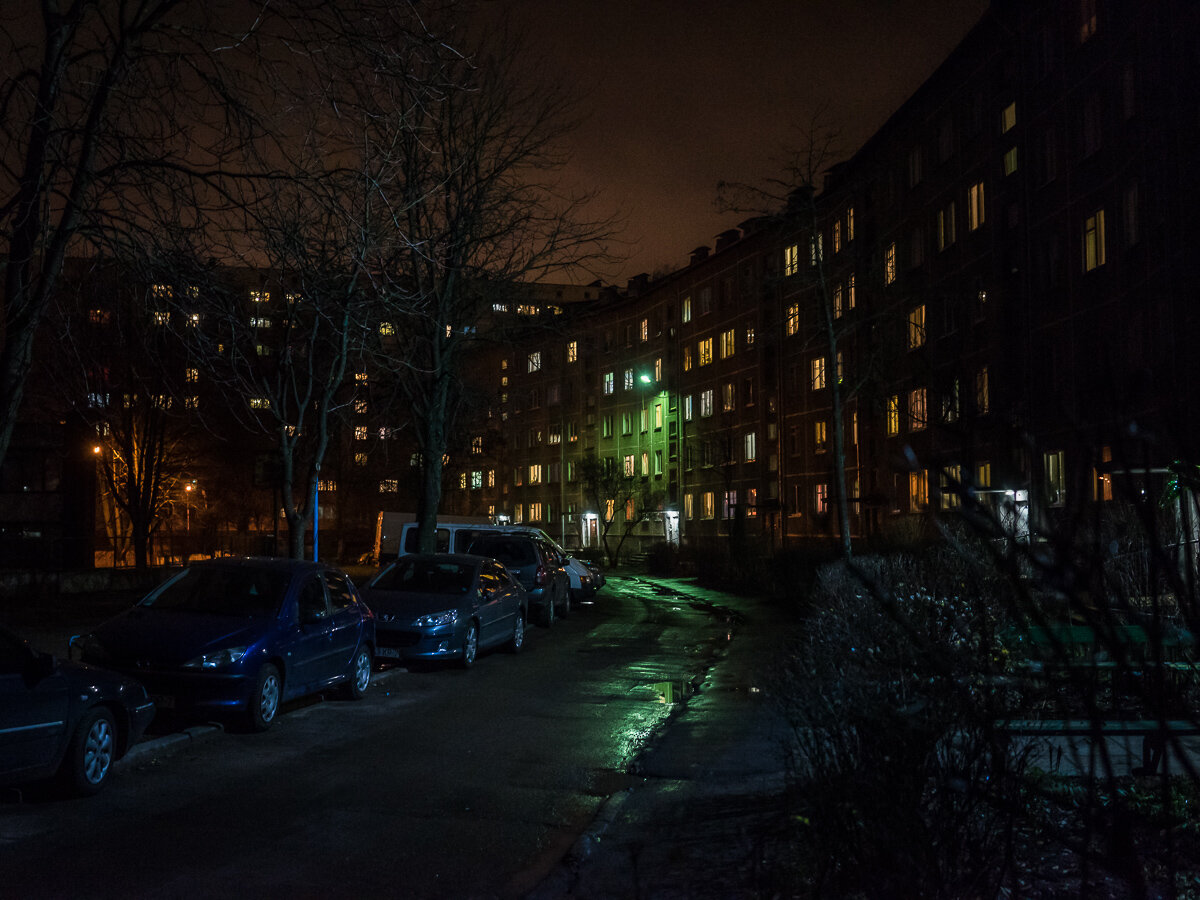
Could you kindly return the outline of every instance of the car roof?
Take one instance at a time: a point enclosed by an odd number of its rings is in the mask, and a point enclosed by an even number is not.
[[[300,560],[284,557],[248,556],[220,557],[190,563],[187,568],[214,567],[243,568],[294,573],[298,571],[315,571],[336,570],[336,567],[310,560]]]
[[[462,565],[477,565],[492,558],[483,555],[464,553],[435,553],[417,554],[406,554],[396,559],[395,563],[405,562],[417,560],[426,560],[447,563],[456,563]]]

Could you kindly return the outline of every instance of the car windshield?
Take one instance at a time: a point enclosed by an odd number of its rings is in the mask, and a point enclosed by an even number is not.
[[[416,559],[402,559],[380,573],[370,585],[373,589],[452,595],[459,595],[468,591],[473,581],[473,570],[471,566],[455,563]]]
[[[280,608],[289,582],[289,574],[283,571],[226,566],[203,566],[186,569],[183,573],[145,601],[143,605],[159,608],[218,615],[247,616],[275,615]]]

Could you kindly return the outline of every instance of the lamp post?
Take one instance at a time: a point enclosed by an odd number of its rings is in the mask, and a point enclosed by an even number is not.
[[[185,487],[185,531],[190,533],[190,513],[191,495],[195,488],[194,482],[189,482]]]

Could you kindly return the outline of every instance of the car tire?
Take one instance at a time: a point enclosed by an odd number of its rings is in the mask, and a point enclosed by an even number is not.
[[[573,607],[571,590],[568,588],[562,592],[562,602],[561,617],[565,618],[569,616]]]
[[[85,713],[79,722],[64,758],[60,772],[64,785],[75,794],[92,795],[100,791],[108,781],[117,753],[117,733],[115,719],[111,711],[104,707],[96,707]]]
[[[277,716],[282,695],[282,679],[276,665],[269,663],[264,663],[259,670],[246,712],[246,722],[251,731],[259,732],[267,730],[272,724]]]
[[[513,630],[512,634],[507,645],[508,651],[513,654],[519,654],[523,648],[525,640],[525,614],[519,609],[515,616]]]
[[[552,594],[548,597],[548,601],[543,606],[541,613],[541,624],[548,628],[553,626],[555,622],[557,613],[555,601]]]
[[[373,658],[369,647],[361,645],[356,652],[349,670],[347,682],[343,689],[343,696],[350,700],[361,700],[365,695],[370,683],[373,664]]]
[[[467,669],[472,667],[475,663],[478,651],[478,625],[473,621],[468,624],[466,633],[464,636],[462,654],[460,658],[460,664],[462,668]]]

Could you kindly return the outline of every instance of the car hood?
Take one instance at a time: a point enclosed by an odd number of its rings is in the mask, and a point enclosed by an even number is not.
[[[215,615],[138,606],[104,623],[92,633],[103,649],[105,658],[96,662],[118,664],[132,660],[165,665],[180,665],[206,652],[234,646],[250,646],[261,640],[273,623],[273,619]]]
[[[405,622],[424,615],[463,607],[466,597],[445,594],[369,589],[362,592],[366,603],[374,612],[378,620],[386,624],[395,620]]]

